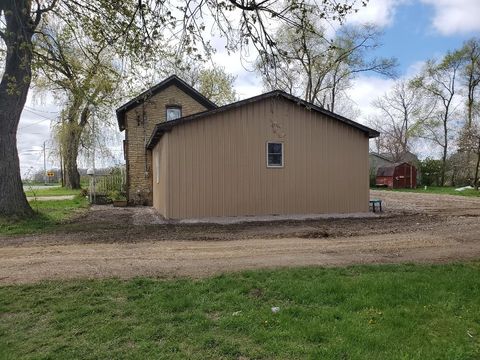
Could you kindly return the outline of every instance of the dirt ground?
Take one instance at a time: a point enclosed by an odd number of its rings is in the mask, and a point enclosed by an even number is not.
[[[371,198],[383,199],[385,212],[378,217],[257,222],[224,225],[163,223],[150,208],[128,208],[96,207],[83,216],[54,233],[30,236],[0,237],[0,284],[27,283],[50,279],[151,276],[166,277],[184,276],[201,277],[228,271],[237,271],[246,269],[317,265],[330,266],[371,263],[417,262],[441,262],[480,258],[480,199],[457,196],[378,191],[371,191]]]

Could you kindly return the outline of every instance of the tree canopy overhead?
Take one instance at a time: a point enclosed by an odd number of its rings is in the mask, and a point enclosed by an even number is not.
[[[227,38],[227,48],[233,50],[253,45],[263,57],[273,53],[277,45],[272,36],[272,30],[283,24],[298,29],[305,25],[294,20],[293,13],[299,16],[308,12],[320,18],[340,22],[358,6],[366,5],[366,1],[344,0],[340,1],[326,0],[319,2],[307,0],[225,0],[215,1],[199,0],[195,2],[178,0],[129,0],[123,1],[106,0],[0,0],[0,36],[5,50],[2,54],[3,72],[0,84],[0,194],[0,216],[30,216],[32,211],[23,192],[16,140],[17,128],[32,80],[32,64],[35,53],[35,38],[42,30],[41,23],[46,19],[62,22],[66,28],[70,28],[72,36],[85,36],[93,41],[102,41],[122,61],[137,62],[142,61],[145,67],[167,48],[166,44],[176,43],[176,55],[188,54],[199,57],[210,48],[207,35],[208,31]]]

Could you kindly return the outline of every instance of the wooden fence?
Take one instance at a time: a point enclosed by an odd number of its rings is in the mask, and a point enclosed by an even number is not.
[[[121,194],[124,194],[126,190],[126,174],[125,170],[122,166],[121,168],[115,168],[110,174],[100,175],[96,175],[94,180],[92,176],[90,179],[90,183],[89,190],[91,201],[96,202],[98,201],[91,199],[97,197],[102,200],[99,202],[104,202],[102,198],[107,197],[114,192],[117,192]]]

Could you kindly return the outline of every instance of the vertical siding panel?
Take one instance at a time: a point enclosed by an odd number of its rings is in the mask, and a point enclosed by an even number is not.
[[[308,113],[308,152],[307,150],[308,155],[307,160],[309,195],[309,203],[308,212],[310,213],[314,212],[314,209],[316,205],[316,193],[318,184],[317,183],[317,173],[315,163],[317,153],[316,148],[316,143],[314,137],[316,135],[314,130],[315,124],[313,120],[313,115],[311,110]]]
[[[166,164],[166,185],[165,183],[166,189],[166,216],[167,218],[171,218],[172,214],[171,213],[171,203],[172,205],[171,197],[172,185],[171,187],[172,181],[172,169],[171,165],[172,161],[171,156],[172,158],[172,150],[171,148],[173,145],[169,138],[172,135],[169,133],[162,136],[167,139],[167,144],[168,150],[166,156],[167,157]]]
[[[170,180],[169,193],[168,191],[169,196],[170,210],[169,209],[170,217],[174,218],[176,215],[175,210],[176,212],[176,208],[177,202],[175,197],[176,195],[176,190],[178,185],[178,181],[176,179],[177,174],[178,170],[178,165],[177,157],[178,153],[177,149],[176,132],[172,131],[169,135],[169,142],[170,148],[169,157],[170,161],[169,168],[170,166],[169,176]]]
[[[201,156],[200,137],[203,130],[203,122],[196,122],[196,132],[194,144],[192,150],[194,157],[194,173],[193,180],[194,184],[197,184],[201,182],[201,169],[200,162]],[[196,185],[193,186],[193,197],[195,205],[194,211],[195,215],[201,213],[201,209],[200,192]]]
[[[328,127],[327,131],[328,137],[328,149],[327,156],[334,157],[336,161],[329,161],[329,174],[327,178],[327,190],[329,195],[328,202],[328,209],[333,212],[336,212],[335,205],[334,192],[333,185],[336,179],[337,165],[340,161],[338,147],[333,146],[336,141],[335,136],[335,129],[332,125],[333,121],[332,119],[328,119]]]
[[[368,198],[368,139],[359,131],[321,114],[306,110],[302,107],[282,99],[271,99],[251,104],[173,128],[168,135],[166,172],[168,179],[165,193],[167,212],[171,218],[212,216],[293,213],[316,213],[366,211],[365,203]],[[266,141],[277,140],[284,142],[285,164],[284,169],[270,169],[266,167]],[[272,120],[281,125],[276,132],[272,127]]]
[[[207,137],[207,125],[205,121],[202,121],[203,130],[201,136],[202,136],[203,146],[202,160],[203,164],[203,189],[199,189],[199,192],[203,190],[201,199],[202,203],[202,213],[206,216],[210,215],[209,210],[208,202],[211,197],[212,182],[211,179],[211,171],[208,170],[212,168],[211,143],[212,142],[206,141]],[[201,186],[201,184],[198,185]]]
[[[223,127],[224,123],[222,118],[217,120],[216,132],[219,145],[217,153],[217,162],[218,166],[216,169],[216,175],[219,193],[219,195],[217,198],[217,205],[219,209],[219,213],[221,216],[225,216],[224,205],[225,187],[224,183],[225,165],[225,137],[223,133]]]
[[[318,135],[320,132],[321,118],[319,119],[320,121],[315,121],[313,112],[311,112],[310,119],[312,123],[314,129],[312,132],[312,140],[313,144],[312,155],[312,165],[314,173],[313,179],[315,183],[314,182],[315,195],[314,204],[312,208],[312,213],[316,208],[317,210],[320,203],[321,205],[321,184],[319,183],[320,175],[320,171],[321,157],[322,155],[320,151]]]
[[[328,191],[329,189],[325,187],[324,182],[327,177],[328,171],[328,164],[325,159],[327,150],[325,134],[326,134],[326,127],[327,119],[322,116],[319,122],[321,125],[319,133],[320,139],[320,145],[319,147],[321,163],[320,173],[319,177],[321,190],[321,208],[320,206],[321,211],[326,211],[327,207],[326,205],[328,201]]]
[[[188,144],[185,140],[185,135],[187,130],[187,126],[179,127],[180,131],[179,134],[181,138],[181,144],[182,142],[181,151],[181,172],[180,177],[181,187],[182,207],[187,215],[187,217],[191,217],[191,207],[188,206],[187,199],[191,198],[190,189],[189,185],[191,177],[191,165],[190,168],[187,164],[187,148]],[[193,137],[191,137],[190,140],[191,141]]]
[[[185,145],[184,136],[182,136],[185,131],[185,127],[179,127],[176,135],[177,143],[176,149],[177,153],[177,164],[176,166],[178,170],[176,172],[177,190],[175,193],[175,195],[178,200],[177,211],[184,211],[185,205],[184,201],[185,197],[184,177],[185,173],[184,160],[184,149]]]

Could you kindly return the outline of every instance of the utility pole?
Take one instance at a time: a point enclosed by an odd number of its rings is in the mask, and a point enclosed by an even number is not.
[[[44,185],[47,185],[47,176],[46,159],[46,141],[44,141],[43,144],[43,149],[44,167],[44,172],[43,176],[44,180]]]

